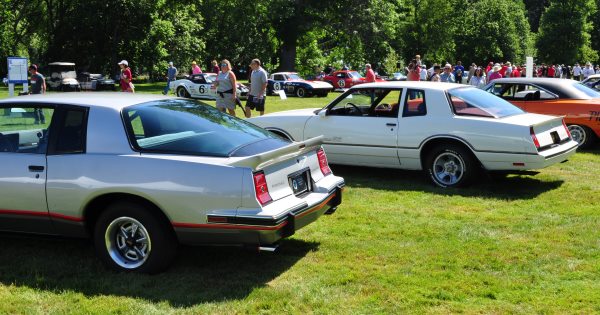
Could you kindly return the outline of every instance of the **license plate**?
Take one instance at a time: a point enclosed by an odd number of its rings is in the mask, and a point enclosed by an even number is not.
[[[309,181],[308,170],[298,173],[294,174],[289,177],[289,183],[295,195],[297,195],[302,194],[310,190],[309,189],[310,184]]]

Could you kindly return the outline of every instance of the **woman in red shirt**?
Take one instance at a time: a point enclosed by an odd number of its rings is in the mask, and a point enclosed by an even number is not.
[[[121,69],[120,83],[121,91],[124,92],[129,92],[134,93],[134,86],[132,82],[132,74],[130,68],[128,67],[128,63],[126,60],[122,60],[122,61],[118,63]]]

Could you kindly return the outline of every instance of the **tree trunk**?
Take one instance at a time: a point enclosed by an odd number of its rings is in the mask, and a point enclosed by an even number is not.
[[[295,71],[295,63],[297,47],[297,42],[295,37],[293,40],[287,40],[282,43],[280,50],[280,63],[278,71],[287,71],[291,72]]]

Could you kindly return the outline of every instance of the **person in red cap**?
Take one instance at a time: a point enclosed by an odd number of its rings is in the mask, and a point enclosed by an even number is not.
[[[122,60],[122,61],[118,63],[121,69],[120,83],[121,91],[124,92],[129,92],[134,93],[134,87],[132,81],[132,74],[130,69],[126,60]]]

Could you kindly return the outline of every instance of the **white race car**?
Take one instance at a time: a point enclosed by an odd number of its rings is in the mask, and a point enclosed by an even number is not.
[[[183,79],[172,81],[169,86],[171,90],[179,97],[203,99],[208,100],[216,100],[217,95],[216,90],[213,85],[217,75],[214,73],[203,73],[191,75]],[[249,89],[244,85],[238,82],[237,87],[237,94],[239,99],[246,99]]]
[[[324,147],[331,163],[363,166],[417,170],[425,170],[435,185],[443,187],[461,186],[476,178],[479,170],[513,172],[542,168],[564,161],[575,152],[577,147],[561,117],[527,113],[504,100],[480,89],[464,85],[429,82],[406,82],[363,83],[353,87],[323,108],[307,109],[279,112],[249,119],[254,124],[295,141],[302,141],[318,135],[324,135]]]

